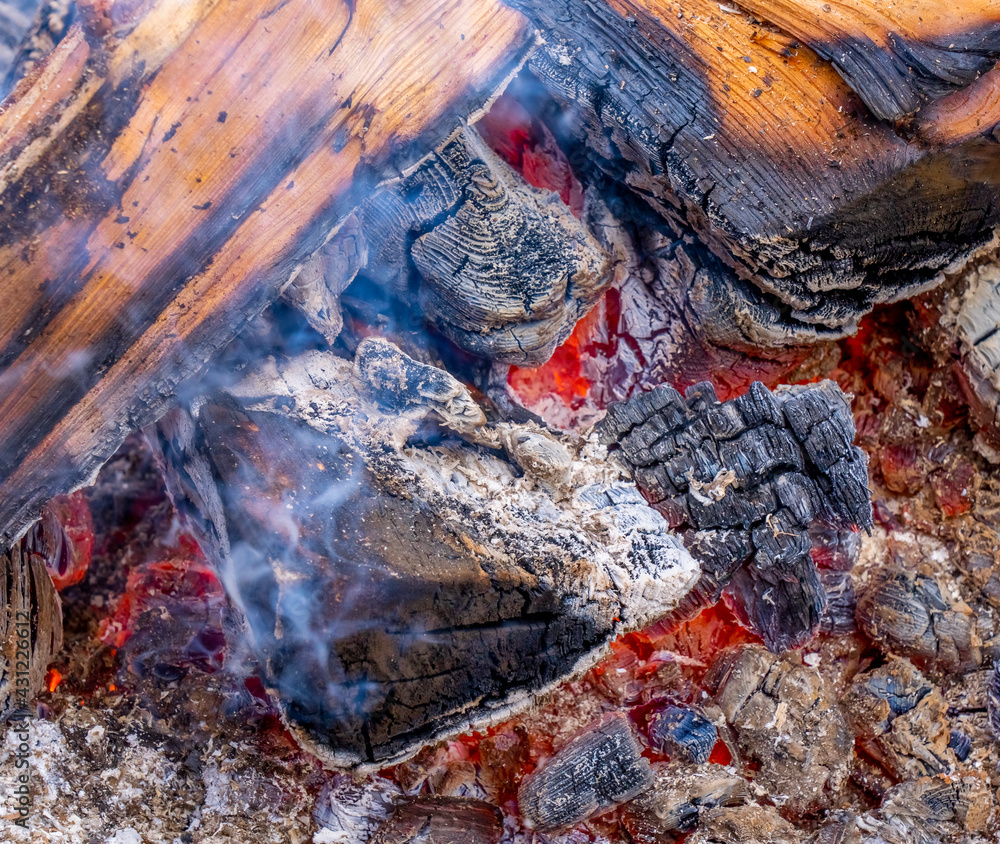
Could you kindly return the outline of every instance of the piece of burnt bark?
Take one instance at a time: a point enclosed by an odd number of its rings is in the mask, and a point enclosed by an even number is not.
[[[647,500],[681,531],[685,544],[702,563],[703,577],[684,605],[691,612],[718,600],[724,589],[739,618],[776,652],[808,642],[818,627],[827,598],[811,555],[810,527],[818,520],[835,530],[869,529],[872,524],[865,454],[853,445],[854,425],[847,399],[835,384],[827,382],[772,393],[756,381],[744,395],[720,404],[710,383],[690,387],[684,397],[667,384],[612,406],[598,428],[602,441],[613,444]]]
[[[250,368],[242,381],[196,402],[197,423],[175,425],[156,434],[177,490],[193,490],[194,510],[204,506],[201,533],[232,600],[241,608],[267,678],[299,739],[331,763],[371,768],[404,758],[432,739],[496,721],[530,702],[532,695],[594,664],[617,634],[651,623],[674,608],[697,577],[697,564],[596,443],[561,441],[535,425],[488,425],[466,389],[442,371],[408,358],[385,341],[366,340],[353,361],[319,351]]]
[[[615,712],[591,726],[543,762],[521,785],[518,792],[518,806],[523,817],[540,829],[555,829],[571,825],[608,810],[638,795],[653,783],[653,775],[648,761],[641,756],[642,749],[626,716]]]
[[[368,245],[368,262],[361,274],[387,287],[409,303],[416,302],[428,318],[456,344],[484,358],[523,365],[537,365],[547,360],[613,279],[608,256],[555,193],[533,188],[484,143],[473,128],[458,130],[414,171],[398,182],[379,191],[364,203],[357,217]]]
[[[371,844],[499,844],[503,831],[502,815],[498,808],[482,801],[464,798],[425,796],[398,804],[390,817],[371,840]]]
[[[920,574],[914,575],[895,567],[877,572],[858,599],[856,617],[859,626],[868,636],[885,650],[907,656],[919,665],[950,673],[966,673],[979,667],[982,661],[981,643],[976,624],[976,615],[965,602],[947,603],[934,579]]]
[[[0,555],[0,722],[23,719],[29,715],[29,706],[41,690],[49,663],[62,646],[62,609],[60,600],[41,556],[25,552],[23,541],[16,544],[9,553]]]
[[[661,841],[666,833],[690,831],[698,826],[700,818],[714,808],[736,806],[749,802],[750,794],[747,782],[730,768],[712,764],[657,763],[653,764],[653,783],[621,809],[622,822],[635,842]]]
[[[811,815],[834,805],[848,780],[854,747],[853,737],[837,704],[836,696],[822,672],[815,667],[802,664],[800,655],[789,653],[779,659],[758,645],[747,645],[721,654],[706,677],[706,684],[716,689],[715,699],[734,731],[740,757],[754,769],[749,776],[767,791],[784,813],[796,816]]]
[[[1000,661],[994,664],[987,686],[987,693],[986,700],[989,726],[995,738],[1000,742]]]

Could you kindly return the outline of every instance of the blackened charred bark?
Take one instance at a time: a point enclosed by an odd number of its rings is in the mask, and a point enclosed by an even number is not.
[[[807,642],[816,630],[827,598],[811,555],[810,526],[817,521],[841,529],[869,529],[872,525],[865,454],[853,445],[854,425],[847,400],[832,381],[772,393],[756,382],[745,395],[721,404],[709,383],[692,386],[684,397],[666,384],[612,407],[598,428],[603,441],[618,445],[617,454],[628,467],[644,496],[680,531],[688,548],[703,564],[703,576],[684,604],[688,612],[717,601],[724,590],[740,618],[776,652]]]
[[[691,0],[679,6],[666,3],[517,1],[516,5],[539,25],[547,42],[528,62],[533,74],[561,105],[550,121],[554,131],[590,148],[592,162],[633,191],[679,228],[694,232],[728,268],[695,303],[704,315],[724,316],[703,325],[723,345],[774,346],[851,334],[858,318],[878,303],[901,299],[939,281],[939,272],[991,241],[1000,213],[995,145],[982,140],[982,132],[962,134],[939,126],[935,142],[917,144],[871,113],[848,83],[877,103],[876,85],[861,84],[859,67],[866,62],[884,77],[903,60],[923,68],[905,40],[880,44],[877,58],[870,43],[827,45],[840,61],[831,66],[795,36],[763,26],[736,9],[707,0]],[[926,69],[945,73],[954,89],[971,83],[990,62],[997,47],[995,26],[986,14],[976,37],[945,39],[946,57]],[[919,72],[909,76],[902,107],[910,110],[913,98],[942,92],[919,87]],[[767,315],[768,330],[758,330],[744,318],[757,312]],[[846,82],[839,74],[850,60],[857,60]],[[982,115],[983,126],[996,124],[992,112]],[[769,3],[754,11],[766,19]]]

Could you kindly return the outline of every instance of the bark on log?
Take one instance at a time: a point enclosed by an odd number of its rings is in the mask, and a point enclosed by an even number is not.
[[[379,182],[417,161],[492,96],[517,65],[532,35],[524,17],[492,1],[406,4],[243,0],[238,4],[163,0],[138,4],[80,5],[79,20],[44,62],[19,84],[0,117],[0,374],[0,547],[22,532],[45,499],[90,477],[129,431],[153,418],[180,379],[191,374],[269,302],[343,217]]]

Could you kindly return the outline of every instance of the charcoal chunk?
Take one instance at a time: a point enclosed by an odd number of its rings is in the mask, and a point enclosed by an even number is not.
[[[704,763],[708,761],[718,737],[718,731],[714,723],[696,708],[667,704],[654,712],[650,719],[647,734],[651,745],[671,757],[695,763]]]
[[[648,761],[641,756],[642,749],[626,717],[617,713],[608,716],[572,740],[539,766],[521,785],[518,795],[519,808],[523,816],[539,829],[554,829],[574,824],[607,810],[636,796],[652,783],[653,775]]]
[[[663,387],[612,406],[597,432],[601,440],[614,448],[644,495],[683,536],[685,544],[702,563],[702,578],[676,613],[689,616],[725,594],[738,618],[777,652],[806,643],[819,628],[829,599],[813,558],[843,572],[852,566],[860,547],[855,531],[872,527],[872,513],[867,481],[867,458],[853,443],[855,430],[848,400],[832,381],[772,391],[755,382],[745,394],[723,404],[708,382],[689,387],[683,400],[675,390]],[[839,605],[829,619],[828,629],[847,630],[853,628],[853,589],[848,578],[831,578]],[[653,410],[659,404],[670,412]]]
[[[911,658],[919,665],[931,666],[949,673],[963,674],[978,668],[982,661],[982,649],[976,626],[976,616],[968,606],[960,602],[953,605],[945,601],[937,584],[932,578],[912,575],[901,569],[891,568],[881,572],[868,586],[858,600],[856,615],[859,626],[868,636],[885,649]]]

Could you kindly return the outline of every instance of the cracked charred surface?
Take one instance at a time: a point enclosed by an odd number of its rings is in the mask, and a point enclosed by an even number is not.
[[[609,258],[556,194],[531,187],[483,142],[474,129],[462,128],[411,174],[367,200],[358,213],[363,233],[371,245],[365,274],[407,300],[415,298],[424,314],[450,339],[478,356],[503,362],[531,365],[545,362],[610,283],[612,277]]]
[[[196,403],[197,424],[178,415],[160,437],[177,482],[209,519],[207,541],[214,545],[229,594],[241,606],[267,674],[298,736],[327,760],[346,765],[383,765],[411,754],[433,738],[494,721],[527,704],[534,694],[592,665],[617,634],[643,626],[673,610],[697,578],[697,566],[660,518],[602,457],[602,446],[560,441],[535,426],[489,425],[465,388],[444,372],[408,359],[385,341],[367,340],[353,362],[317,351],[292,360],[266,362],[233,387]]]
[[[941,281],[940,272],[991,241],[998,217],[996,147],[988,133],[1000,118],[995,107],[997,80],[975,77],[997,57],[997,16],[989,10],[943,9],[919,31],[931,51],[942,37],[950,48],[926,70],[943,74],[964,105],[950,109],[950,97],[934,102],[937,112],[926,117],[923,142],[915,142],[869,111],[862,98],[879,111],[888,88],[911,110],[913,97],[941,93],[921,85],[919,73],[896,85],[902,54],[912,62],[921,49],[894,18],[891,26],[902,37],[889,39],[885,20],[865,21],[868,7],[862,2],[832,16],[840,40],[833,65],[809,48],[810,39],[779,29],[793,4],[778,5],[772,27],[768,3],[752,7],[763,24],[739,9],[708,1],[626,0],[578,3],[519,0],[515,5],[539,24],[547,43],[528,61],[530,70],[559,103],[549,122],[554,131],[590,148],[590,161],[616,181],[627,185],[681,234],[692,230],[723,265],[722,272],[706,273],[689,297],[691,309],[713,341],[736,348],[780,347],[853,334],[858,318],[878,303],[898,300]],[[924,4],[912,2],[897,12],[914,30]],[[860,20],[872,38],[848,40]],[[812,3],[802,3],[803,27],[810,27]],[[979,118],[978,132],[957,128]]]
[[[853,445],[854,425],[847,399],[835,384],[829,381],[772,393],[756,382],[745,395],[720,404],[710,383],[690,387],[684,397],[666,384],[611,407],[598,428],[602,441],[612,444],[646,498],[682,535],[686,546],[703,563],[700,582],[685,600],[684,612],[694,612],[717,601],[724,592],[741,619],[776,652],[805,643],[816,632],[827,598],[811,554],[813,543],[809,530],[815,521],[843,533],[873,526],[865,455]]]
[[[784,812],[792,816],[813,815],[838,804],[849,777],[854,748],[854,738],[838,706],[836,693],[830,682],[817,668],[803,664],[800,655],[790,653],[778,658],[757,645],[748,645],[720,656],[706,678],[706,686],[716,690],[715,699],[735,733],[738,748],[743,760],[757,768],[753,778]]]

